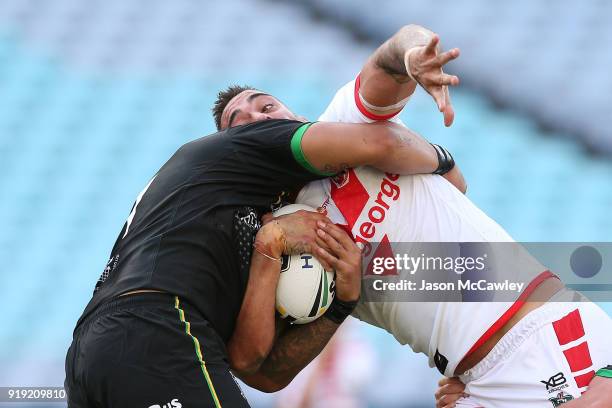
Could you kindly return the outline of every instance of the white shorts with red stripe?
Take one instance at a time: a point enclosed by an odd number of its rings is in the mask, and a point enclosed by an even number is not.
[[[551,408],[578,397],[583,393],[597,370],[612,363],[612,319],[596,305],[588,301],[575,302],[582,296],[573,291],[565,290],[558,294],[548,303],[530,313],[510,330],[484,359],[460,378],[466,385],[466,392],[469,396],[457,401],[457,407],[515,408]]]

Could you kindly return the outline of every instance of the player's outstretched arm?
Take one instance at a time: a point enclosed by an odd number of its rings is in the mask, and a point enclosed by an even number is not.
[[[350,310],[336,308],[330,316],[330,310],[322,317],[309,324],[301,325],[292,325],[277,338],[269,354],[254,373],[236,370],[236,374],[247,384],[261,391],[268,392],[275,392],[283,388],[291,382],[294,377],[322,351]],[[318,248],[315,253],[323,261],[335,269],[336,273],[336,304],[355,304],[359,297],[360,291],[361,269],[361,255],[360,250],[344,231],[334,225],[324,222],[319,222],[318,237]],[[261,331],[257,330],[248,334],[250,341],[254,341],[253,336],[259,336]],[[269,339],[273,332],[268,327],[268,333],[264,335]],[[274,300],[274,292],[266,294]],[[274,314],[273,304],[271,309],[266,313]],[[256,321],[254,326],[259,325]]]
[[[347,168],[369,165],[383,171],[402,175],[423,174],[433,173],[437,171],[441,174],[448,172],[453,166],[448,162],[440,161],[435,148],[421,136],[406,127],[390,122],[380,122],[365,124],[319,122],[310,126],[301,139],[299,149],[306,165],[313,168],[317,172],[322,172],[328,174],[335,174]]]
[[[376,115],[388,115],[400,111],[408,98],[415,90],[417,83],[423,87],[433,98],[440,112],[444,113],[444,121],[446,126],[450,126],[454,119],[454,112],[450,99],[448,87],[459,85],[459,80],[456,76],[444,74],[443,68],[447,63],[459,57],[459,49],[454,48],[446,52],[439,52],[439,37],[431,31],[418,25],[407,25],[402,28],[375,51],[365,64],[360,74],[360,85],[359,94],[365,109]]]

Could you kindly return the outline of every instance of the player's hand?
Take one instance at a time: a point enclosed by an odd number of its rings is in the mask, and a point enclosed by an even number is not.
[[[583,393],[581,397],[563,404],[562,405],[563,408],[602,408],[609,407],[612,400],[612,379],[595,376],[589,384],[587,391]]]
[[[326,216],[318,212],[300,210],[293,213],[277,217],[267,214],[262,217],[262,221],[264,225],[260,230],[256,239],[270,249],[270,255],[274,257],[279,257],[283,254],[290,254],[311,253],[322,262],[316,251],[321,247],[317,240],[317,222],[321,221],[330,222]]]
[[[461,398],[467,396],[464,392],[466,386],[456,377],[448,378],[444,376],[438,383],[439,387],[435,394],[436,404],[436,408],[452,408],[456,406],[456,402]]]
[[[456,86],[460,83],[457,76],[445,74],[442,69],[447,63],[459,57],[460,52],[458,48],[454,48],[446,52],[439,53],[439,39],[438,35],[434,35],[426,46],[418,47],[412,49],[407,52],[404,57],[404,62],[408,73],[415,79],[417,83],[431,95],[436,103],[440,112],[444,113],[444,120],[445,126],[449,126],[453,123],[454,117],[454,112],[449,93],[448,86]]]
[[[317,242],[319,246],[318,253],[319,257],[336,272],[336,296],[341,300],[345,302],[352,302],[359,300],[361,289],[361,267],[362,263],[361,248],[355,244],[346,232],[339,227],[328,221],[318,221]],[[330,250],[324,249],[326,246]]]

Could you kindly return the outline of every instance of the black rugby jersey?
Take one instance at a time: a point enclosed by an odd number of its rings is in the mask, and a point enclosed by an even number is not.
[[[312,180],[324,177],[309,166],[301,152],[301,138],[309,124],[288,120],[267,120],[228,129],[190,142],[182,146],[154,176],[138,197],[112,250],[110,258],[97,284],[92,298],[80,319],[79,323],[102,303],[121,294],[140,289],[157,289],[179,296],[195,306],[225,341],[231,336],[247,284],[252,245],[262,215],[280,205],[287,194]]]

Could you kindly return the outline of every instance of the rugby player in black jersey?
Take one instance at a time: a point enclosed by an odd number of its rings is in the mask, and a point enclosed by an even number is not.
[[[403,174],[430,173],[438,169],[438,156],[431,145],[405,128],[392,124],[307,123],[283,107],[261,113],[267,120],[230,128],[185,144],[157,172],[138,196],[112,250],[109,260],[95,288],[93,296],[77,324],[66,360],[66,386],[69,407],[191,407],[248,406],[230,372],[226,354],[226,345],[232,334],[247,285],[250,265],[268,265],[271,273],[280,268],[280,253],[308,252],[334,260],[337,271],[337,295],[328,317],[285,331],[270,354],[280,362],[291,344],[291,339],[315,337],[329,339],[360,295],[360,252],[344,233],[327,224],[316,224],[327,219],[316,213],[290,215],[260,227],[262,215],[280,205],[286,195],[312,180],[334,174],[348,167],[370,165],[385,171]],[[266,364],[252,381],[264,382],[292,366],[288,359],[285,365]],[[334,251],[316,238],[319,227],[337,237],[350,250]],[[251,101],[268,96],[256,92],[247,96]],[[303,354],[300,359],[312,359],[315,355]]]

